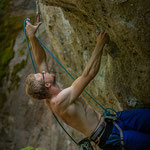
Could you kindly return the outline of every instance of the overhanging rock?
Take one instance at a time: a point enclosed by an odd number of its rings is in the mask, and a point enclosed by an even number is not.
[[[98,29],[105,29],[110,37],[110,44],[105,48],[102,60],[100,71],[94,80],[90,84],[87,89],[96,100],[98,100],[102,105],[116,108],[120,110],[124,108],[150,107],[150,100],[150,41],[150,1],[148,0],[143,1],[139,0],[91,0],[71,0],[40,0],[40,7],[42,16],[46,25],[47,32],[49,36],[50,42],[53,48],[56,52],[60,60],[75,77],[80,76],[94,48]],[[71,79],[69,82],[64,75],[64,80],[60,82],[66,82],[65,85],[67,86],[71,85]],[[85,100],[92,105],[98,110],[98,106],[92,104],[91,100],[85,97]]]

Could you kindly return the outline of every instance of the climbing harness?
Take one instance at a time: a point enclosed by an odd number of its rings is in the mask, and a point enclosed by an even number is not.
[[[120,133],[120,137],[121,149],[124,150],[125,148],[124,147],[124,143],[123,132],[121,128],[119,126],[114,120],[113,123],[119,131]]]
[[[121,150],[124,150],[124,142],[123,131],[122,130],[116,122],[116,120],[120,117],[118,115],[104,114],[105,121],[108,122],[112,122],[117,129],[119,130],[120,134],[120,138]],[[111,110],[111,108],[106,108],[109,109]],[[116,111],[116,113],[117,113],[117,112]]]
[[[90,142],[90,139],[86,138],[82,140],[78,143],[74,140],[64,128],[61,124],[53,112],[53,115],[56,120],[65,132],[72,140],[80,149],[81,150],[93,150],[93,148]],[[108,117],[113,119],[114,121],[117,117],[117,112],[112,108],[105,108],[99,103],[85,90],[83,91],[98,105],[104,110],[104,117]],[[62,68],[74,81],[75,79],[66,69],[57,59],[44,44],[38,39],[37,39],[39,42],[43,47],[52,57]],[[36,72],[36,70],[34,62],[32,56],[28,40],[25,27],[26,27],[26,21],[30,22],[30,20],[29,19],[25,19],[24,24],[24,32],[26,39],[28,49],[31,60],[35,74]],[[37,7],[36,16],[37,14],[36,18],[36,22],[37,24],[40,20],[39,5],[38,1],[36,1],[36,2]],[[110,110],[116,114],[112,117],[110,111]]]
[[[90,137],[90,140],[94,142],[98,145],[99,145],[101,137],[105,131],[106,126],[106,122],[104,121],[98,128],[96,131],[94,131]]]

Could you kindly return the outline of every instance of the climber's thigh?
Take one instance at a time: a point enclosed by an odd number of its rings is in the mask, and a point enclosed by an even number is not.
[[[129,131],[123,131],[124,138],[124,142],[125,148],[127,150],[150,150],[150,136],[149,134],[141,133],[136,131],[132,131],[128,130]]]
[[[132,110],[127,110],[119,112],[117,113],[121,115],[120,116],[118,120],[116,121],[121,124],[122,124],[121,122],[123,122],[123,124],[122,128],[124,129],[122,130],[130,130],[142,132],[147,134],[149,133],[150,135],[150,109],[136,109]]]

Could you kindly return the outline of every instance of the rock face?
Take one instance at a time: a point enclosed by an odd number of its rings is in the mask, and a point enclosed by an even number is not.
[[[86,63],[90,57],[95,45],[97,30],[104,28],[110,37],[110,44],[105,48],[105,52],[102,58],[101,69],[94,81],[89,85],[88,90],[100,103],[106,107],[113,107],[117,109],[128,108],[149,107],[150,101],[150,41],[150,12],[149,8],[150,4],[149,0],[143,1],[139,0],[135,1],[123,0],[82,0],[83,1],[75,0],[41,0],[41,10],[42,14],[50,40],[51,44],[61,61],[75,77],[81,75]],[[99,110],[99,106],[93,106],[98,110]],[[89,102],[89,101],[86,97],[86,101]]]
[[[45,44],[75,78],[81,75],[93,51],[96,41],[97,32],[102,29],[106,30],[110,37],[110,43],[105,47],[102,59],[100,71],[92,82],[87,86],[87,91],[100,103],[105,107],[112,107],[118,110],[129,108],[137,108],[150,107],[150,41],[150,12],[149,8],[150,4],[149,0],[142,1],[138,0],[81,0],[40,0],[40,9],[42,14],[42,18],[46,28],[46,32],[43,24],[39,30],[40,38]],[[22,30],[16,38],[13,49],[14,53],[14,58],[10,61],[9,68],[9,77],[3,81],[3,87],[0,88],[5,94],[0,96],[0,149],[5,150],[19,150],[24,147],[29,146],[46,148],[49,150],[74,150],[78,149],[75,145],[65,134],[54,119],[44,102],[37,101],[33,101],[26,96],[25,91],[25,78],[29,73],[33,73],[32,65],[28,58],[25,40],[23,32]],[[73,81],[61,68],[55,61],[51,61],[51,57],[47,54],[50,67],[51,69],[56,75],[58,83],[61,87],[69,87]],[[22,0],[18,1],[14,0],[12,2],[14,10],[10,15],[18,15],[17,11],[24,16],[28,16],[32,14],[32,6],[35,5],[35,1]],[[20,64],[25,61],[25,67],[14,73],[20,80],[14,83],[12,82],[11,77],[17,64]],[[82,139],[83,135],[80,134],[63,124],[74,138],[78,141]],[[98,111],[102,111],[99,106],[94,103],[86,94],[83,94],[84,99]]]

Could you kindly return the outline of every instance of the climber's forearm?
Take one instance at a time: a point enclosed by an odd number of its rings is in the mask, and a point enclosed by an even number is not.
[[[82,75],[84,77],[88,77],[89,79],[93,79],[96,75],[98,72],[100,68],[101,59],[103,51],[104,44],[105,45],[108,41],[108,36],[106,32],[104,31],[103,30],[100,34],[99,36],[98,34],[97,41],[95,48],[89,61],[88,60],[88,64],[87,64],[85,69]]]
[[[40,72],[44,71],[48,71],[46,60],[46,55],[44,50],[40,43],[38,41],[36,37],[34,36],[28,38],[30,39],[33,52],[35,59],[36,62],[39,68]]]
[[[104,44],[98,42],[96,45],[96,46],[88,63],[86,66],[85,70],[84,70],[82,75],[77,79],[74,81],[72,85],[70,91],[71,91],[70,102],[68,103],[71,103],[77,99],[86,87],[95,76],[97,73],[100,67],[100,63],[103,49],[104,45]]]
[[[89,61],[88,60],[88,64],[87,64],[85,69],[82,75],[83,76],[85,77],[90,76],[92,78],[94,78],[98,72],[100,67],[101,59],[103,51],[103,46],[104,48],[105,43],[101,42],[97,42],[96,46]]]

